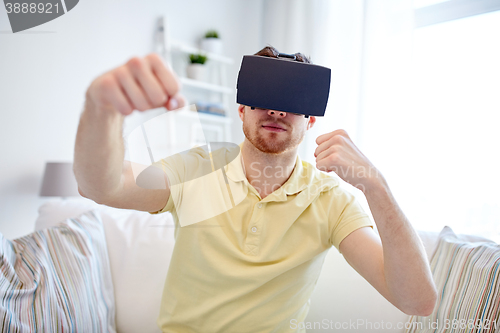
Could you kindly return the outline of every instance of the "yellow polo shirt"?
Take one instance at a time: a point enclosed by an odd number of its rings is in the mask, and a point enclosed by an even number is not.
[[[304,321],[309,309],[309,298],[315,287],[327,252],[333,246],[339,250],[339,244],[349,234],[359,228],[374,225],[352,195],[341,188],[337,179],[319,171],[313,166],[297,157],[295,166],[289,179],[278,189],[263,199],[246,178],[243,168],[241,153],[222,169],[213,168],[213,160],[224,158],[230,155],[226,149],[220,149],[210,154],[201,149],[195,149],[182,158],[167,158],[154,164],[166,173],[170,183],[171,194],[165,208],[152,214],[170,211],[176,224],[175,235],[175,244],[164,288],[158,325],[165,332],[231,333],[300,332],[292,328],[297,323]],[[199,172],[205,165],[212,164],[211,178],[205,184],[201,179],[207,171]],[[183,182],[189,174],[196,174],[199,178]],[[181,210],[186,222],[178,216]],[[202,181],[197,186],[193,181]],[[218,206],[214,210],[208,206]],[[203,204],[211,201],[212,205]]]

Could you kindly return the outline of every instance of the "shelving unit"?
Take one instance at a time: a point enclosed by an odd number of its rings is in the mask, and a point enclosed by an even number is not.
[[[231,142],[231,119],[226,116],[229,111],[229,97],[234,93],[234,89],[228,86],[227,81],[226,66],[234,63],[233,58],[218,54],[206,52],[198,48],[170,38],[168,26],[165,18],[160,18],[156,35],[156,52],[162,55],[165,60],[177,74],[182,85],[183,94],[187,99],[189,104],[194,104],[198,102],[215,103],[220,104],[224,110],[225,116],[219,115],[192,111],[180,112],[175,117],[179,127],[186,128],[186,124],[180,123],[189,123],[194,124],[195,116],[200,121],[191,127],[191,133],[190,137],[192,146],[202,144],[199,138],[205,136],[206,141],[211,141],[215,140],[225,142]],[[208,81],[202,81],[190,79],[185,76],[188,57],[190,53],[201,53],[207,56],[207,68],[209,76]],[[174,137],[171,142],[176,142]],[[199,127],[201,123],[203,128]]]
[[[200,52],[200,49],[187,45],[181,43],[177,41],[172,41],[170,44],[171,49],[186,53],[196,53]],[[208,57],[211,60],[227,64],[232,64],[234,59],[227,57],[217,54],[204,52]]]
[[[207,82],[199,81],[191,79],[184,77],[180,77],[180,79],[181,83],[185,86],[197,88],[220,93],[227,94],[231,94],[233,93],[233,89],[220,85],[212,84]]]

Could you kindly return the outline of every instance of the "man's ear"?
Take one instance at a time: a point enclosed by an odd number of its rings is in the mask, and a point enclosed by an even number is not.
[[[238,113],[241,120],[243,121],[244,115],[244,108],[245,106],[240,104],[238,107]]]
[[[307,129],[308,131],[311,127],[312,128],[316,121],[316,117],[314,116],[310,116],[308,119],[307,125]]]

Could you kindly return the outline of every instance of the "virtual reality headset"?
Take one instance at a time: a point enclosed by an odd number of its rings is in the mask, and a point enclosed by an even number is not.
[[[241,65],[237,82],[237,103],[252,107],[288,112],[307,116],[324,116],[329,95],[331,76],[331,70],[325,67],[296,61],[294,55],[280,53],[279,58],[251,55],[244,56]],[[278,59],[280,58],[291,58],[289,59]]]

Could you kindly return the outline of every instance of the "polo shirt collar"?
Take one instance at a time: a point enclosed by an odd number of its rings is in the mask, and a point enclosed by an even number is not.
[[[277,190],[265,198],[264,199],[265,201],[269,200],[278,201],[285,201],[287,195],[293,195],[302,191],[308,186],[309,177],[302,174],[304,173],[303,162],[297,153],[295,165],[292,173],[287,181]],[[226,176],[234,182],[238,182],[245,181],[249,187],[249,184],[244,171],[242,161],[242,155],[241,151],[243,143],[239,144],[240,150],[237,157],[226,166]]]
[[[233,181],[234,182],[239,182],[247,180],[244,171],[242,163],[242,155],[241,151],[243,143],[239,144],[239,152],[237,156],[234,160],[227,164],[226,169],[225,167],[227,177]]]

